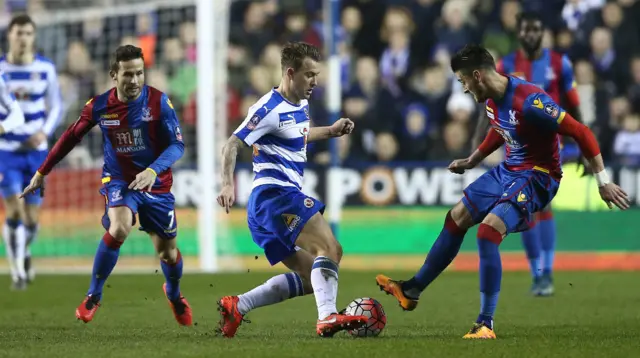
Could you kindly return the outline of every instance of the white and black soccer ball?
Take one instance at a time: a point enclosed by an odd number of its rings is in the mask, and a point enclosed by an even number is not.
[[[382,306],[378,301],[372,298],[365,297],[363,298],[358,298],[352,301],[345,309],[344,313],[348,315],[359,316],[365,316],[369,318],[367,324],[358,329],[348,331],[349,334],[355,337],[374,337],[379,335],[385,327],[387,319],[386,320],[386,315]]]

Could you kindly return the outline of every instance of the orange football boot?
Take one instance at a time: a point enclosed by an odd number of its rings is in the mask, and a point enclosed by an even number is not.
[[[471,329],[468,333],[463,336],[463,339],[497,339],[495,332],[484,323],[475,323]]]
[[[327,338],[332,336],[336,333],[343,330],[352,330],[357,329],[367,324],[369,318],[365,316],[354,316],[334,313],[322,320],[317,320],[316,331],[319,336]]]
[[[90,295],[85,297],[81,304],[76,308],[75,314],[77,319],[82,321],[86,323],[90,322],[93,318],[98,308],[100,307],[99,298],[94,298]]]
[[[390,295],[393,295],[398,301],[400,306],[403,310],[410,311],[414,310],[418,304],[418,300],[413,299],[406,297],[402,289],[402,281],[393,280],[388,277],[381,274],[376,276],[376,282],[380,289]]]
[[[239,296],[223,296],[217,303],[221,318],[219,324],[218,332],[222,334],[225,338],[230,338],[234,337],[240,325],[244,322],[250,323],[250,321],[244,318],[244,316],[239,312],[238,308]]]
[[[176,320],[180,325],[187,326],[192,326],[192,311],[190,306],[185,297],[181,293],[177,301],[172,301],[168,299],[166,288],[166,283],[164,283],[162,287],[166,297],[173,312],[174,316]]]

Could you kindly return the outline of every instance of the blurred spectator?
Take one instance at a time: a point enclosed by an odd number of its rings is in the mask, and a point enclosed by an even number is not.
[[[468,43],[474,42],[473,29],[470,23],[470,4],[465,0],[447,0],[444,4],[442,10],[442,23],[436,29],[436,40],[439,45],[445,47],[450,53],[454,53]]]
[[[503,56],[515,50],[519,45],[517,34],[517,14],[521,11],[521,7],[518,1],[510,0],[502,2],[500,14],[500,23],[489,27],[485,34],[483,42],[484,46],[495,50],[499,56]]]
[[[636,113],[625,116],[623,121],[621,130],[617,133],[614,146],[614,151],[617,156],[618,161],[621,165],[637,167],[640,166],[640,115]]]
[[[542,43],[568,55],[573,63],[583,120],[596,134],[605,160],[616,158],[621,165],[639,165],[640,131],[640,9],[639,0],[551,0],[545,1],[497,0],[343,0],[339,26],[336,31],[341,68],[342,114],[356,121],[356,132],[339,140],[339,157],[347,163],[438,160],[445,161],[468,155],[470,131],[475,127],[477,106],[469,95],[463,94],[450,69],[450,56],[468,42],[482,42],[496,58],[517,49],[517,14],[523,10],[543,12],[546,29]],[[194,151],[197,120],[197,88],[195,7],[178,5],[119,16],[105,16],[99,12],[88,12],[68,23],[52,22],[38,27],[38,47],[58,64],[64,105],[69,114],[59,132],[73,121],[88,98],[114,86],[107,72],[111,51],[119,44],[141,45],[146,56],[147,83],[169,93],[184,125],[184,136],[188,149],[182,162],[190,165],[197,159]],[[231,5],[226,64],[227,136],[246,116],[249,107],[280,82],[280,48],[285,41],[304,41],[324,47],[322,0],[236,0]],[[16,11],[15,6],[52,11],[68,11],[82,7],[129,3],[134,0],[60,0],[54,9],[49,1],[17,1],[5,7],[7,12]],[[329,74],[324,61],[320,81],[309,102],[313,125],[328,125],[330,120],[326,106]],[[77,167],[99,165],[101,133],[94,129],[68,162]],[[326,142],[309,145],[309,161],[319,164],[329,164],[330,157]],[[492,166],[502,158],[503,151],[496,151],[485,163]],[[251,151],[242,151],[238,160],[250,161]]]

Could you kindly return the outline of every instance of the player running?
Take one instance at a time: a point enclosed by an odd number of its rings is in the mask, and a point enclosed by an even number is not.
[[[367,317],[340,315],[336,308],[339,263],[342,256],[342,249],[322,215],[325,205],[301,192],[307,142],[337,137],[351,133],[355,125],[348,119],[341,119],[329,127],[310,127],[308,100],[317,84],[320,56],[319,50],[314,46],[304,43],[289,43],[283,48],[281,57],[282,77],[280,85],[265,95],[249,109],[247,117],[225,144],[223,151],[222,170],[223,187],[217,201],[228,212],[235,199],[233,176],[238,149],[245,144],[253,147],[253,170],[256,174],[247,206],[249,229],[255,243],[262,247],[271,266],[281,262],[293,272],[273,277],[263,284],[239,296],[226,296],[217,301],[221,314],[220,331],[224,337],[233,337],[246,314],[254,308],[277,303],[290,298],[314,293],[318,309],[317,334],[323,337],[330,337],[341,330],[358,328],[366,323]]]
[[[561,104],[574,119],[582,123],[579,107],[579,98],[575,86],[573,70],[570,61],[566,55],[542,47],[544,28],[542,19],[536,13],[526,12],[518,16],[519,40],[522,48],[502,58],[497,64],[497,71],[524,79],[542,88],[552,99],[556,103]],[[529,263],[533,281],[530,292],[535,296],[551,296],[554,292],[553,280],[552,276],[556,238],[556,226],[550,204],[538,213],[534,215],[534,221],[529,230],[522,232],[522,240]],[[485,135],[490,122],[484,114],[479,122],[475,141],[479,143]],[[577,152],[574,143],[560,148],[561,160],[567,160],[569,156],[578,157],[578,152],[568,156],[569,151]]]
[[[23,289],[36,277],[31,258],[30,245],[34,242],[38,228],[38,220],[42,198],[36,192],[19,201],[19,196],[47,155],[48,139],[54,132],[58,126],[62,117],[63,107],[55,66],[51,60],[34,53],[35,24],[28,15],[17,15],[10,21],[8,28],[9,52],[0,58],[0,68],[5,73],[8,90],[14,94],[24,114],[25,123],[17,128],[11,133],[0,137],[0,191],[4,200],[6,218],[3,233],[8,261],[11,268],[13,289]]]
[[[98,125],[102,131],[104,143],[104,162],[101,193],[105,199],[105,214],[101,220],[106,232],[101,240],[95,257],[90,287],[84,300],[76,309],[76,317],[86,323],[91,321],[100,305],[104,284],[116,264],[120,248],[135,224],[137,214],[140,221],[140,229],[149,234],[155,246],[166,280],[163,289],[178,323],[182,325],[192,325],[192,313],[189,304],[181,294],[179,284],[182,273],[183,261],[176,245],[177,223],[174,207],[174,197],[170,191],[173,182],[171,167],[183,154],[184,146],[177,116],[168,97],[160,91],[144,84],[144,57],[141,49],[130,45],[124,45],[115,50],[109,74],[115,83],[115,87],[87,102],[78,120],[67,129],[53,148],[24,191],[23,196],[40,188],[44,189],[44,177],[69,153],[94,126]]]
[[[574,139],[594,170],[601,197],[611,209],[614,205],[624,210],[629,207],[627,193],[609,180],[597,142],[592,132],[558,105],[539,87],[520,79],[498,73],[493,59],[487,50],[479,46],[468,45],[452,58],[451,66],[466,93],[471,93],[478,103],[485,102],[487,115],[491,122],[492,127],[479,148],[468,158],[453,161],[448,167],[451,172],[460,174],[475,167],[485,158],[504,144],[508,147],[505,161],[483,175],[465,189],[463,199],[447,213],[443,229],[430,251],[423,266],[414,277],[407,281],[397,281],[380,274],[376,278],[377,284],[386,292],[395,296],[404,310],[412,310],[416,308],[420,294],[452,261],[458,253],[466,232],[471,227],[479,223],[477,238],[480,260],[480,280],[481,302],[480,314],[472,328],[463,338],[468,339],[494,339],[493,318],[499,296],[502,273],[499,245],[508,234],[528,229],[533,214],[547,206],[556,194],[562,175],[559,158],[559,146],[557,134],[566,135]]]

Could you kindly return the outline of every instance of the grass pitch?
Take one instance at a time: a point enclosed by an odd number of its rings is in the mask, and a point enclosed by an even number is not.
[[[479,302],[477,273],[446,273],[425,292],[416,311],[403,313],[392,298],[381,293],[374,283],[375,273],[341,271],[339,305],[346,306],[351,299],[366,296],[377,298],[386,310],[389,323],[379,338],[354,339],[342,333],[331,339],[320,339],[315,334],[316,306],[312,295],[253,311],[247,316],[254,322],[242,325],[235,339],[223,339],[213,334],[218,318],[215,302],[220,295],[240,293],[267,280],[270,274],[254,273],[215,275],[184,275],[181,289],[193,307],[195,327],[179,327],[174,320],[161,289],[163,278],[161,274],[141,276],[115,275],[109,279],[101,307],[92,323],[85,324],[75,320],[74,311],[82,299],[90,281],[87,275],[61,276],[40,276],[27,292],[5,292],[0,295],[0,357],[229,357],[368,357],[470,357],[480,355],[494,357],[633,357],[639,355],[640,309],[640,287],[638,273],[558,273],[556,277],[557,296],[550,298],[534,298],[527,295],[530,279],[526,273],[505,273],[496,320],[497,341],[465,341],[461,339],[476,318]],[[0,288],[9,288],[9,278],[0,277]],[[407,278],[409,273],[385,272],[393,277]]]

